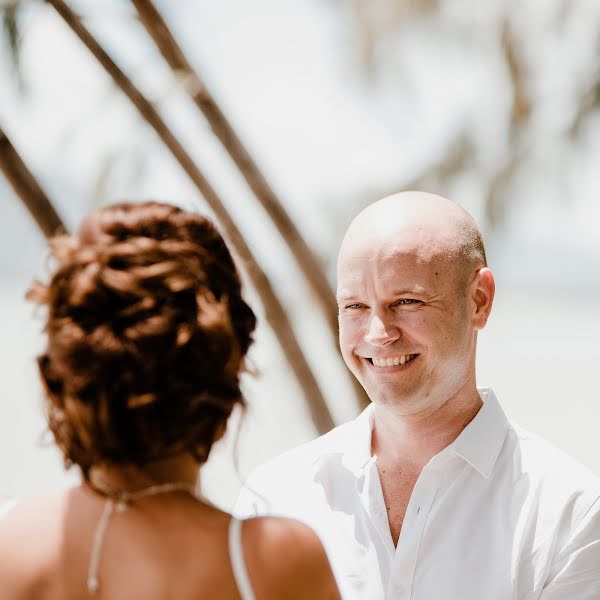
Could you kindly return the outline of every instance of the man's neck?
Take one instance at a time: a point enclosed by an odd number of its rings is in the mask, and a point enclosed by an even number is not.
[[[430,414],[402,415],[387,406],[375,405],[372,439],[372,453],[388,463],[411,466],[418,471],[422,470],[430,459],[452,443],[477,414],[482,405],[482,401],[475,387],[467,393],[463,392],[456,394],[444,402]]]

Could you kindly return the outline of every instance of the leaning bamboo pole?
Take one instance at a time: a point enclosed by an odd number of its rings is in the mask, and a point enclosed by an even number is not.
[[[66,232],[65,226],[48,198],[16,150],[4,131],[0,128],[0,169],[33,218],[46,238],[50,238],[57,234]]]
[[[151,0],[131,0],[137,11],[140,21],[172,70],[182,76],[185,82],[184,88],[200,111],[242,175],[290,250],[317,301],[317,305],[326,321],[333,337],[337,338],[338,326],[336,304],[336,300],[325,274],[317,259],[249,152],[242,142],[231,124],[199,75],[185,55],[165,21]],[[359,405],[364,406],[369,402],[363,389],[354,377],[347,371],[353,386]]]
[[[337,316],[335,312],[335,297],[319,263],[280,201],[203,81],[187,59],[169,28],[151,0],[131,0],[137,11],[142,24],[153,40],[171,69],[179,74],[184,78],[186,90],[196,105],[204,115],[213,132],[222,144],[290,249],[320,304],[332,328],[337,331]]]
[[[234,252],[237,256],[249,279],[261,299],[266,319],[277,337],[284,355],[302,391],[316,429],[321,434],[333,428],[334,422],[324,397],[296,338],[285,310],[275,294],[268,277],[258,264],[240,232],[212,186],[153,106],[116,64],[82,23],[80,19],[63,0],[46,0],[55,10],[129,99],[149,126],[152,127],[208,204]]]

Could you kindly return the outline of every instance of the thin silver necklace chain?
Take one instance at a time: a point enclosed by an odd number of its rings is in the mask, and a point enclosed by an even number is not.
[[[131,492],[116,492],[92,486],[95,491],[107,497],[102,513],[94,534],[87,579],[87,587],[89,594],[95,594],[98,590],[100,585],[98,573],[103,545],[110,520],[114,512],[122,512],[134,501],[150,496],[178,491],[184,491],[196,499],[196,486],[185,482],[170,482],[162,484],[157,484]]]

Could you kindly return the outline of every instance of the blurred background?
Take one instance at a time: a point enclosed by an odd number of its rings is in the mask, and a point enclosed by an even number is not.
[[[31,281],[48,273],[46,239],[24,202],[24,170],[16,168],[15,151],[41,189],[30,195],[31,209],[42,220],[42,195],[50,201],[67,229],[73,230],[91,209],[119,200],[157,199],[212,215],[238,254],[249,300],[261,320],[244,385],[249,407],[215,450],[203,472],[203,490],[216,504],[230,508],[243,478],[257,464],[356,415],[364,402],[338,356],[332,303],[337,249],[348,223],[361,208],[390,192],[417,188],[447,196],[471,211],[485,233],[489,261],[497,279],[497,297],[491,320],[479,339],[478,384],[492,385],[510,417],[568,452],[600,475],[600,396],[595,377],[600,357],[600,4],[595,0],[308,0],[141,1],[0,0],[0,164],[0,496],[42,493],[76,480],[77,472],[65,472],[44,428],[41,394],[34,361],[43,343],[41,317],[23,297]],[[99,60],[99,46],[114,63]]]

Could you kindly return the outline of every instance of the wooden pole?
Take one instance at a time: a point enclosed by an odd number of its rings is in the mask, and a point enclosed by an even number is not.
[[[212,186],[153,106],[116,64],[82,23],[78,17],[63,0],[45,0],[50,4],[93,55],[119,88],[124,92],[143,118],[154,130],[209,205],[226,238],[257,292],[262,302],[266,319],[276,335],[284,355],[302,391],[314,424],[319,433],[323,433],[331,429],[335,424],[320,388],[296,338],[285,310],[277,297],[267,276],[258,264],[240,232]]]
[[[50,238],[60,233],[65,233],[66,229],[52,204],[11,143],[4,131],[0,127],[0,169],[34,219],[36,223],[46,238]]]

